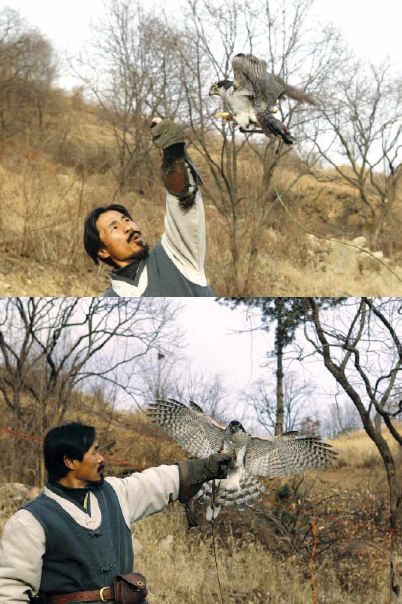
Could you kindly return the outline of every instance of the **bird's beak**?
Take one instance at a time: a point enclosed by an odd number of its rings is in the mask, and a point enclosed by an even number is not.
[[[209,91],[209,96],[212,96],[216,93],[214,92],[215,86],[212,86]]]

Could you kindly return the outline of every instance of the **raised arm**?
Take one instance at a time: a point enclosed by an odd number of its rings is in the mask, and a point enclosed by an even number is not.
[[[165,231],[161,243],[167,254],[179,269],[189,280],[200,285],[207,285],[204,269],[206,242],[205,215],[200,187],[203,182],[185,150],[185,141],[183,129],[169,119],[158,120],[155,118],[151,125],[151,132],[155,146],[163,151],[162,171],[162,179],[167,192],[166,199]]]
[[[199,489],[202,483],[214,479],[226,478],[232,460],[231,456],[215,453],[205,459],[192,459],[180,462],[176,465],[164,465],[147,469],[142,472],[133,474],[125,478],[110,477],[106,479],[116,492],[127,525],[160,511],[170,502],[179,499],[181,503],[186,503]]]
[[[179,480],[179,473],[177,465],[162,465],[162,466],[151,468],[139,473],[135,473],[125,478],[108,477],[106,480],[114,489],[118,497],[126,523],[129,525],[138,520],[160,511],[170,502],[176,500],[179,496],[180,481]]]

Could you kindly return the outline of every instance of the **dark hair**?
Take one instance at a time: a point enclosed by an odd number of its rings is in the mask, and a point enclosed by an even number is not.
[[[97,266],[100,260],[109,265],[114,267],[116,265],[111,258],[104,258],[106,259],[99,258],[98,253],[104,246],[104,245],[100,238],[96,223],[99,216],[108,211],[117,211],[132,220],[131,216],[127,209],[123,206],[118,204],[111,204],[110,206],[98,207],[92,210],[86,217],[84,225],[84,246],[87,253],[92,259]]]
[[[57,481],[68,474],[68,469],[65,464],[64,459],[65,456],[72,459],[83,460],[84,454],[88,451],[95,441],[95,427],[84,425],[78,422],[71,422],[51,429],[46,435],[44,440],[43,447],[45,466],[48,474],[49,480]]]

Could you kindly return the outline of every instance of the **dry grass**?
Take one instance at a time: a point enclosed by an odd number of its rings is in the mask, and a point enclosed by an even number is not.
[[[60,99],[62,110],[54,117],[44,139],[35,148],[20,140],[10,140],[0,144],[0,249],[2,260],[0,267],[0,295],[101,295],[108,281],[107,270],[98,271],[86,256],[82,244],[83,218],[92,207],[112,201],[121,202],[129,207],[151,245],[158,241],[163,231],[164,194],[159,181],[159,153],[153,153],[154,176],[145,170],[138,172],[128,193],[119,195],[113,173],[116,169],[113,139],[102,121],[98,110],[73,96]],[[402,295],[402,272],[397,263],[401,252],[399,233],[402,217],[398,203],[386,226],[387,234],[383,239],[384,250],[394,257],[383,264],[353,248],[308,236],[306,232],[347,241],[361,234],[368,225],[352,187],[337,183],[320,183],[311,176],[302,176],[284,200],[291,212],[291,218],[278,203],[267,213],[255,263],[246,291],[235,290],[227,222],[206,197],[207,232],[208,236],[206,270],[217,295],[297,295]],[[242,213],[238,220],[240,256],[238,270],[243,284],[248,278],[247,253],[253,242],[252,223],[258,213],[254,203],[244,201]],[[274,177],[276,186],[283,191],[298,175],[299,165],[295,158],[289,157]],[[241,186],[247,198],[258,178],[256,165],[246,157],[239,168]],[[193,149],[192,154],[209,186],[208,171]]]
[[[373,452],[370,441],[361,430],[336,438],[332,443],[338,452],[341,462],[335,468],[309,473],[302,481],[278,480],[265,481],[269,491],[255,511],[241,513],[224,510],[218,518],[215,535],[218,570],[225,604],[249,603],[302,604],[312,602],[312,582],[310,568],[312,545],[310,522],[313,518],[318,528],[320,553],[315,557],[315,582],[318,602],[332,604],[383,604],[387,603],[388,577],[388,560],[387,505],[384,490],[384,473],[377,457],[372,463]],[[183,507],[174,502],[162,512],[137,523],[133,528],[136,544],[136,569],[147,576],[150,589],[149,604],[197,604],[220,601],[211,528],[204,520],[198,528],[188,530]],[[104,400],[100,406],[95,398],[84,396],[76,401],[76,409],[71,410],[72,418],[97,424],[100,439],[112,457],[129,460],[141,467],[170,463],[183,457],[182,451],[168,439],[140,413],[116,412]],[[0,528],[29,494],[29,487],[17,485],[0,488]],[[279,498],[279,489],[284,483],[290,488],[290,495],[287,499]],[[123,468],[108,463],[109,472],[113,473]],[[9,446],[9,439],[0,439],[1,447]],[[286,532],[277,532],[277,526],[282,526]],[[272,514],[279,525],[271,523]]]
[[[213,543],[210,529],[204,534],[198,529],[188,530],[181,510],[175,504],[165,512],[137,523],[133,532],[142,545],[136,558],[135,567],[147,576],[150,588],[149,604],[167,603],[196,604],[220,601],[218,580],[216,572]],[[295,555],[283,561],[247,533],[246,525],[241,538],[230,536],[226,539],[224,547],[218,540],[216,549],[219,577],[225,604],[249,603],[296,604],[306,604],[312,602],[312,585],[307,561],[302,565]],[[366,590],[362,593],[348,594],[342,586],[342,580],[337,567],[319,564],[315,574],[317,596],[320,603],[369,604],[386,603],[386,572],[381,578],[378,572],[378,580],[372,592]]]
[[[334,446],[339,456],[339,462],[342,466],[346,465],[357,468],[362,467],[371,467],[375,465],[381,465],[381,459],[378,450],[365,431],[362,429],[345,433],[339,436],[331,442]],[[390,434],[387,428],[383,425],[382,430],[382,435],[389,445],[394,456],[398,457],[400,448]],[[394,422],[398,432],[402,434],[402,422]]]
[[[299,604],[312,602],[312,586],[309,565],[311,553],[310,530],[307,525],[307,548],[304,554],[294,546],[304,534],[304,509],[308,510],[318,527],[320,544],[331,543],[315,560],[315,577],[318,603],[381,604],[388,602],[388,570],[387,495],[384,491],[385,476],[379,456],[375,454],[371,441],[361,429],[334,439],[332,443],[339,454],[340,463],[332,469],[309,473],[293,496],[287,501],[278,500],[279,487],[287,481],[293,491],[293,482],[284,480],[267,481],[268,493],[263,502],[284,526],[293,527],[293,519],[300,513],[296,531],[290,541],[276,532],[265,516],[264,505],[256,515],[223,512],[217,522],[216,535],[218,568],[225,604],[243,602],[256,603]],[[215,564],[211,527],[202,521],[197,529],[188,530],[182,507],[175,503],[162,513],[135,524],[134,533],[142,545],[136,559],[136,567],[148,577],[151,589],[150,604],[197,603],[220,600]],[[183,457],[179,449],[167,439],[141,414],[125,414],[117,420],[127,427],[121,435],[119,457],[127,450],[146,466],[172,462]],[[134,441],[132,437],[133,431],[139,432]],[[145,449],[147,453],[145,458],[141,454]]]
[[[91,175],[78,173],[72,168],[59,169],[54,165],[49,163],[43,155],[33,153],[33,157],[19,156],[17,172],[15,164],[11,167],[0,166],[0,227],[1,235],[0,239],[3,261],[0,267],[0,295],[102,295],[107,283],[107,273],[104,269],[98,270],[84,253],[82,241],[84,216],[94,207],[112,202],[123,203],[129,207],[145,232],[151,245],[156,242],[163,222],[163,200],[160,194],[160,203],[145,204],[140,196],[134,192],[122,197],[116,195],[115,185],[110,176],[99,174]]]

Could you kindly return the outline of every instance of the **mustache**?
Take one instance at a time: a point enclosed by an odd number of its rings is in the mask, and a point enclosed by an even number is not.
[[[101,463],[98,468],[98,473],[99,473],[103,472],[105,468],[105,464],[103,463]]]
[[[127,243],[130,243],[134,236],[135,237],[137,234],[140,238],[141,236],[141,232],[137,230],[135,230],[130,232],[127,238]]]

